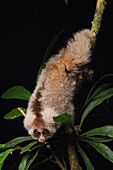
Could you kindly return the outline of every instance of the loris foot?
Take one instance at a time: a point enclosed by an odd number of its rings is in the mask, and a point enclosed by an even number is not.
[[[85,34],[88,38],[92,38],[96,37],[96,33],[92,32],[88,29],[84,29],[86,30],[83,30],[83,34]]]

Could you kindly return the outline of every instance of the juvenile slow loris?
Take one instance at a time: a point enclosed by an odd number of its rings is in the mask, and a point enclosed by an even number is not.
[[[66,48],[64,48],[56,55],[50,58],[46,65],[45,69],[43,69],[40,75],[38,83],[33,93],[32,94],[28,104],[27,112],[26,116],[24,120],[24,126],[28,131],[29,134],[34,138],[39,140],[39,142],[44,143],[47,139],[52,137],[57,130],[61,125],[60,124],[56,124],[53,120],[53,116],[56,116],[62,113],[66,112],[71,115],[72,115],[73,121],[75,116],[74,111],[74,106],[72,102],[72,99],[74,95],[74,91],[76,86],[76,76],[79,71],[79,67],[84,65],[90,62],[90,57],[91,53],[90,49],[91,47],[90,38],[95,37],[95,33],[92,33],[90,30],[86,29],[74,34],[74,38],[69,41]]]

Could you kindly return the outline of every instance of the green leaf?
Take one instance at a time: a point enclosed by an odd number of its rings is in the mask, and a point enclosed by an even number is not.
[[[29,100],[29,99],[31,95],[31,93],[22,86],[18,85],[20,86],[15,86],[9,89],[2,94],[1,98],[6,99],[18,99],[25,100]]]
[[[89,140],[93,140],[93,141],[102,143],[103,142],[108,142],[113,141],[113,138],[101,136],[103,137],[100,136],[98,137],[91,137],[93,136],[87,138],[91,139]]]
[[[109,147],[102,143],[98,143],[93,141],[88,140],[84,141],[86,142],[96,149],[98,152],[111,162],[113,163],[113,152]]]
[[[39,150],[38,151],[37,150],[35,154],[33,154],[33,156],[32,156],[32,152],[30,152],[26,154],[21,161],[20,165],[19,165],[19,170],[28,170],[29,167],[29,168],[33,161],[35,160],[36,157],[36,158],[39,152]],[[31,158],[30,157],[31,157]],[[30,159],[30,160],[29,160]]]
[[[112,83],[108,83],[104,84],[97,88],[90,97],[89,100],[93,99],[97,94],[98,94],[112,85]]]
[[[39,149],[30,159],[25,169],[26,170],[28,170],[31,165],[36,158],[39,152]]]
[[[0,170],[1,170],[4,162],[8,155],[13,152],[14,149],[10,149],[6,150],[6,151],[1,153],[0,156]]]
[[[113,77],[113,74],[108,74],[106,75],[105,75],[98,80],[93,86],[90,91],[87,97],[86,102],[87,103],[95,87],[104,79],[108,77]]]
[[[103,102],[105,100],[113,96],[113,88],[108,88],[110,89],[107,89],[101,92],[93,98],[93,99],[89,104],[84,111],[82,116],[81,118],[80,125],[80,129],[82,125],[84,120],[89,113],[97,106]]]
[[[51,155],[41,161],[35,164],[31,169],[31,170],[38,166],[39,165],[51,160],[51,159],[55,157],[52,155]]]
[[[108,88],[110,89],[107,89],[101,92],[92,99],[94,100],[100,98],[102,98],[102,100],[105,100],[113,96],[113,88]]]
[[[92,94],[91,96],[91,94],[89,95],[88,96],[84,105],[82,109],[83,110],[90,101],[98,94],[104,90],[112,85],[112,83],[108,83],[104,84],[97,88]]]
[[[17,118],[24,115],[22,115],[22,113],[17,109],[19,108],[16,108],[12,110],[4,116],[4,119],[13,119]],[[22,107],[20,107],[22,111],[23,110],[25,113],[26,111],[26,109]]]
[[[86,132],[80,135],[81,136],[94,136],[98,135],[101,136],[112,137],[113,139],[113,126],[112,125],[109,125],[105,126],[98,128],[93,129]]]
[[[16,146],[16,145],[26,141],[32,140],[34,139],[30,136],[21,136],[23,137],[18,137],[13,139],[6,143],[4,144],[8,147],[7,148]]]
[[[47,60],[56,42],[60,36],[64,31],[63,29],[62,31],[61,31],[53,38],[48,47],[46,50],[45,55],[44,55],[42,63],[39,69],[36,81],[37,84],[39,77],[39,76],[41,72],[42,68],[43,70],[44,64]]]
[[[22,159],[19,165],[19,166],[18,170],[25,170],[28,160],[32,154],[31,152],[30,152],[26,154]]]
[[[43,146],[44,145],[46,144],[41,145],[43,144],[38,145],[40,144],[37,145],[30,149],[30,151],[34,150]]]
[[[100,143],[113,141],[113,138],[102,136],[78,136],[77,139],[79,141],[85,142],[86,140],[90,140],[95,142],[99,142]]]
[[[64,124],[72,128],[73,130],[72,120],[72,116],[67,113],[63,113],[57,116],[54,116],[53,119],[56,123],[59,123]]]
[[[77,143],[78,150],[82,157],[85,163],[87,170],[94,170],[94,168],[91,162],[86,154],[82,149],[80,145]]]
[[[29,144],[22,148],[21,154],[25,152],[30,150],[30,148],[34,146],[34,145],[38,143],[38,141],[36,141],[29,143]]]
[[[5,144],[0,144],[0,150],[6,149],[7,147],[7,145]]]

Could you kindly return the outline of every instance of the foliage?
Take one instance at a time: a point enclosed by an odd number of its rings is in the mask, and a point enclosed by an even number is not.
[[[72,123],[72,116],[67,113],[63,113],[55,117],[53,117],[53,120],[57,123],[66,124],[64,125],[71,127],[69,128],[74,129]]]
[[[0,170],[1,170],[4,162],[8,155],[15,151],[15,150],[19,150],[21,155],[23,156],[19,165],[18,169],[21,170],[28,170],[32,165],[32,168],[37,166],[42,163],[44,163],[47,161],[58,162],[59,161],[51,146],[52,146],[51,142],[49,143],[41,144],[37,141],[36,141],[30,136],[21,136],[23,137],[18,137],[4,144],[0,144],[0,148],[1,152],[0,157]],[[56,123],[61,123],[71,128],[73,132],[76,137],[75,143],[76,143],[78,150],[84,161],[86,166],[87,170],[95,169],[94,168],[88,156],[83,149],[83,143],[87,143],[87,144],[92,146],[95,149],[102,155],[111,162],[113,163],[113,151],[104,143],[108,142],[113,141],[113,125],[109,125],[92,129],[77,136],[75,135],[75,131],[73,126],[72,123],[72,116],[67,113],[63,113],[58,116],[53,118]],[[92,113],[92,111],[104,101],[112,97],[113,95],[113,88],[111,83],[105,83],[99,86],[98,85],[105,77],[109,77],[113,76],[112,74],[110,74],[103,77],[97,81],[91,89],[84,104],[84,105],[81,110],[82,116],[80,122],[80,128],[79,126],[80,130],[87,116]],[[20,86],[15,86],[9,89],[5,92],[0,96],[4,99],[12,99],[29,100],[31,93],[22,86],[18,85]],[[49,45],[44,56],[44,58],[41,66],[40,67],[37,77],[36,82],[37,84],[39,77],[40,73],[44,66],[44,64],[50,54],[51,51],[54,45],[63,31],[59,32],[55,37]],[[4,119],[14,119],[23,115],[21,113],[18,109],[19,108],[14,108],[13,110],[8,113],[4,116]],[[46,156],[44,156],[40,153],[42,153],[42,148],[50,153]],[[26,112],[26,108],[20,107],[24,112]],[[37,159],[37,163],[33,166],[33,162]],[[69,1],[65,1],[66,5]],[[38,159],[40,157],[42,157],[42,159]],[[64,165],[65,163],[63,159]]]
[[[18,99],[25,100],[29,100],[29,99],[31,95],[31,93],[22,86],[15,86],[9,89],[5,92],[2,94],[1,98],[6,99]]]
[[[39,153],[39,150],[43,147],[47,149],[46,145],[43,144],[39,144],[38,141],[34,141],[34,139],[30,136],[21,136],[23,137],[18,137],[4,144],[0,144],[0,148],[1,152],[0,157],[0,170],[1,170],[2,167],[5,160],[9,154],[16,150],[19,150],[21,155],[22,153],[23,155],[23,157],[21,161],[19,166],[19,170],[27,170],[31,165],[34,160],[35,160]],[[31,95],[31,93],[22,86],[18,85],[20,86],[15,86],[9,89],[2,94],[1,98],[4,99],[15,99],[26,100],[28,101]],[[64,31],[63,29],[62,31],[57,34],[50,43],[45,53],[43,61],[39,69],[36,81],[37,84],[39,77],[41,71],[44,67],[44,64],[48,58],[56,42],[60,36]],[[4,119],[14,119],[18,117],[22,116],[22,114],[18,109],[18,108],[15,108],[12,110],[4,116]],[[53,159],[53,156],[50,152],[50,155],[46,157],[47,156],[43,156],[43,159],[34,166],[38,166],[41,162],[41,164],[51,160]],[[20,107],[20,109],[24,112],[26,112],[26,109],[22,107]],[[23,145],[24,143],[24,146],[20,146],[21,144]],[[24,153],[28,152],[27,153],[27,154]],[[29,144],[28,142],[29,140]]]
[[[12,110],[4,116],[4,119],[14,119],[18,117],[22,116],[22,114],[18,109],[18,108],[15,108]],[[26,111],[26,109],[22,107],[20,107],[20,109],[24,111],[25,113]]]
[[[85,163],[88,170],[93,169],[95,169],[94,168],[91,162],[86,154],[82,148],[82,143],[84,142],[90,145],[94,148],[102,155],[107,159],[113,163],[113,151],[107,146],[103,143],[113,141],[113,125],[106,125],[108,126],[99,127],[88,131],[81,134],[76,137],[78,138],[74,141],[77,145],[78,150],[82,157]],[[0,149],[2,152],[0,155],[0,169],[1,169],[4,162],[8,155],[15,151],[15,150],[19,150],[23,157],[21,161],[19,166],[19,170],[27,170],[32,164],[35,159],[38,158],[39,153],[42,147],[47,149],[47,145],[38,143],[38,141],[34,141],[34,139],[30,136],[24,136],[22,137],[18,137],[4,144],[0,144]],[[82,127],[83,123],[86,118],[96,106],[100,105],[101,103],[107,99],[108,99],[113,96],[113,90],[112,85],[111,83],[107,83],[103,84],[96,88],[101,81],[106,77],[110,77],[113,76],[112,74],[110,74],[103,77],[96,83],[94,85],[91,89],[86,100],[84,105],[82,109],[81,108],[82,116],[80,122],[80,128]],[[30,96],[30,92],[21,86],[15,86],[2,94],[2,98],[8,99],[12,99],[14,98],[19,99],[28,100]],[[70,127],[74,132],[74,128],[72,124],[72,116],[67,113],[63,113],[58,116],[54,117],[53,118],[56,123],[60,123],[65,124],[65,125]],[[13,119],[18,117],[22,115],[17,108],[15,108],[4,116],[4,119]],[[35,165],[35,166],[45,162],[48,161],[53,161],[54,159],[52,152],[50,152],[50,155],[43,159]],[[21,108],[25,113],[26,109],[25,108]],[[23,147],[20,145],[24,143]],[[21,94],[22,91],[22,96]]]

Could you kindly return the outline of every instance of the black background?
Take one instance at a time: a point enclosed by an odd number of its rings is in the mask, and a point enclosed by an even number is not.
[[[32,92],[34,88],[36,83],[36,79],[39,67],[41,63],[46,49],[54,36],[59,32],[65,28],[65,32],[60,37],[50,55],[56,54],[61,48],[65,46],[67,41],[75,32],[80,30],[84,28],[91,28],[91,22],[92,22],[96,4],[96,0],[69,0],[69,4],[70,5],[66,6],[63,0],[45,0],[24,1],[9,0],[1,2],[0,6],[1,10],[0,14],[1,18],[0,21],[1,25],[0,30],[1,49],[0,74],[0,95],[5,91],[11,87],[17,85],[22,85],[27,89]],[[92,59],[92,68],[95,69],[93,83],[102,76],[108,73],[113,73],[113,32],[113,2],[109,0],[106,7],[103,18],[95,49]],[[27,102],[11,100],[6,100],[0,99],[0,143],[5,142],[15,137],[22,136],[27,134],[23,127],[23,118],[19,118],[16,120],[3,120],[3,116],[12,109],[16,107],[21,106],[27,107]],[[98,170],[105,168],[107,170],[113,167],[113,165],[107,161],[102,157],[100,155],[95,158],[95,154],[93,158],[95,161],[95,165]],[[104,124],[98,122],[102,125],[109,124],[107,123],[113,124],[112,107],[111,108],[111,114],[109,114]],[[87,123],[92,124],[92,123],[87,121]],[[87,86],[86,92],[89,88]]]

